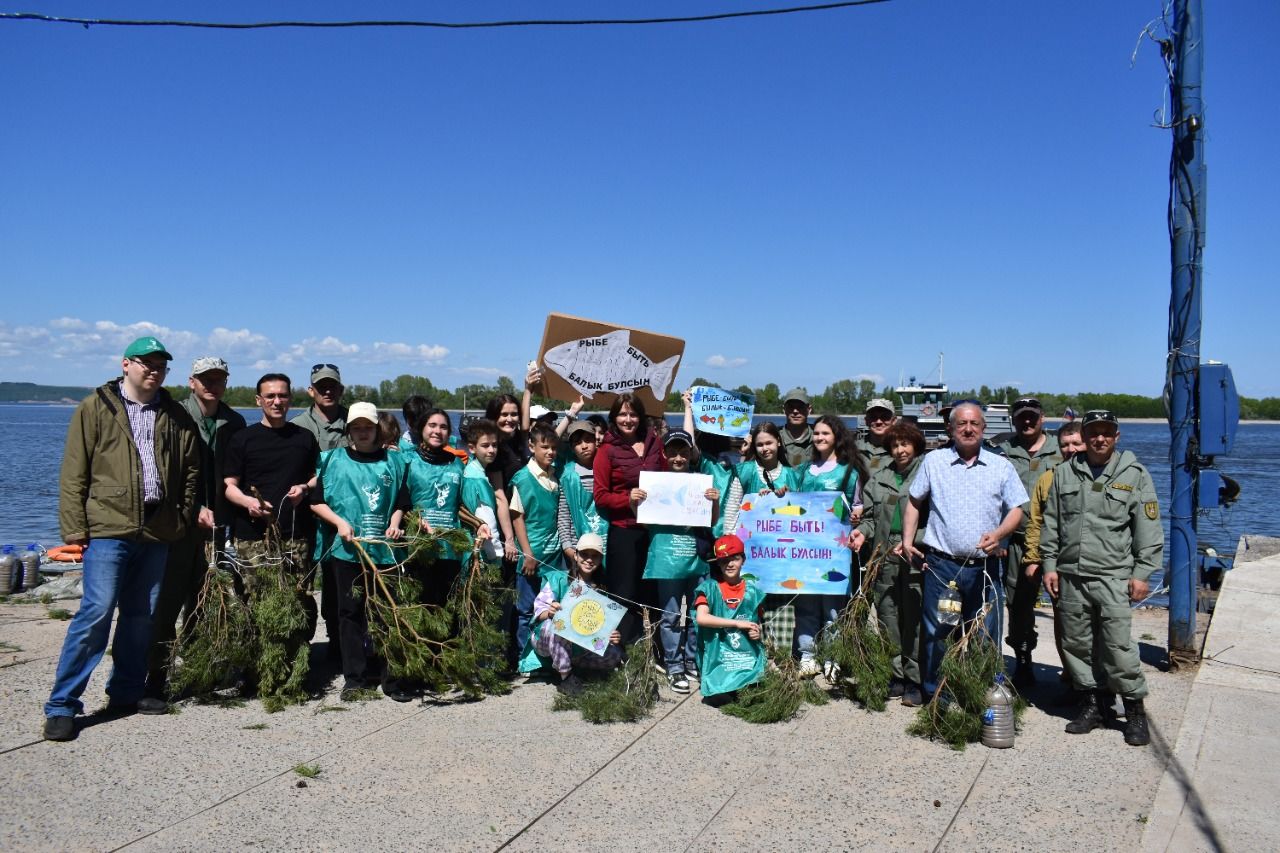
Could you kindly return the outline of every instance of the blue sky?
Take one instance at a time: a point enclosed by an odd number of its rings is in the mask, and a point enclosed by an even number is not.
[[[520,374],[537,347],[549,310],[673,334],[688,341],[677,383],[702,375],[725,384],[823,387],[840,378],[927,376],[944,350],[949,384],[1158,394],[1163,381],[1169,271],[1165,217],[1170,133],[1151,127],[1164,99],[1163,66],[1149,41],[1129,60],[1143,26],[1161,11],[1159,2],[1002,3],[897,1],[851,10],[679,26],[489,30],[275,30],[250,32],[105,28],[0,21],[0,69],[6,82],[0,139],[0,380],[90,385],[112,375],[126,340],[154,330],[182,361],[210,351],[228,357],[237,384],[269,368],[304,374],[313,361],[337,361],[349,382],[372,383],[408,371],[446,387]],[[1210,181],[1202,356],[1230,362],[1242,394],[1280,396],[1273,326],[1280,300],[1265,254],[1277,235],[1274,95],[1280,84],[1271,36],[1280,26],[1280,3],[1207,4],[1205,96]],[[25,2],[9,9],[64,15],[225,20],[383,18],[481,19],[682,14],[783,5],[764,2],[471,2],[287,3]]]

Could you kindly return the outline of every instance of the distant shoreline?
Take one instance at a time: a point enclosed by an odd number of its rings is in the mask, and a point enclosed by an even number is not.
[[[34,401],[9,401],[0,404],[5,405],[37,406],[51,408],[73,408],[79,403]],[[1121,428],[1125,423],[1142,424],[1162,424],[1168,422],[1163,418],[1147,418],[1125,417],[1119,417]],[[1280,425],[1280,420],[1270,419],[1241,419],[1239,425]],[[754,416],[782,419],[786,418],[784,413],[757,412]],[[1059,417],[1046,417],[1046,424],[1060,425],[1066,421]],[[862,417],[856,414],[841,415],[841,417]],[[674,412],[667,412],[668,415],[678,414]],[[302,409],[291,409],[291,411],[302,411]],[[397,411],[393,409],[383,409],[387,411]],[[249,410],[254,407],[241,407]],[[599,414],[606,414],[602,410]]]

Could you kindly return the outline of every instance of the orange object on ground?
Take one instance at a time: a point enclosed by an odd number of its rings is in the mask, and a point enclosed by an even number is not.
[[[82,562],[83,558],[84,546],[67,544],[48,549],[47,554],[48,559],[52,561],[63,562]]]

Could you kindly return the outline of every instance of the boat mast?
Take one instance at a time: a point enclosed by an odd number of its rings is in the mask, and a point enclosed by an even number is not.
[[[1169,220],[1171,247],[1171,282],[1166,389],[1169,401],[1168,415],[1171,432],[1172,491],[1169,511],[1170,539],[1167,578],[1169,589],[1169,656],[1197,660],[1196,621],[1199,575],[1196,565],[1197,548],[1195,484],[1199,460],[1197,386],[1200,358],[1205,202],[1204,120],[1201,93],[1203,66],[1201,0],[1176,0],[1171,40],[1160,43],[1172,73],[1171,86],[1173,145],[1171,154]]]

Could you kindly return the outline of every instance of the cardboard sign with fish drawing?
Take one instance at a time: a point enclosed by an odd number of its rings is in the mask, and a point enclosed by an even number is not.
[[[782,594],[818,594],[839,595],[849,593],[852,555],[850,538],[852,529],[847,501],[839,492],[790,492],[780,498],[773,493],[744,497],[738,517],[737,536],[743,540],[746,558],[743,568],[744,575],[752,577],[763,592]]]
[[[746,438],[750,433],[754,411],[755,399],[754,394],[707,386],[695,385],[690,388],[693,414],[696,429],[701,432],[724,436]]]
[[[553,313],[548,316],[538,359],[543,367],[543,393],[553,398],[572,401],[580,395],[591,401],[593,407],[609,407],[617,395],[630,392],[640,398],[648,414],[659,414],[665,409],[665,398],[673,386],[676,372],[684,350],[684,341],[673,337],[611,324]]]

